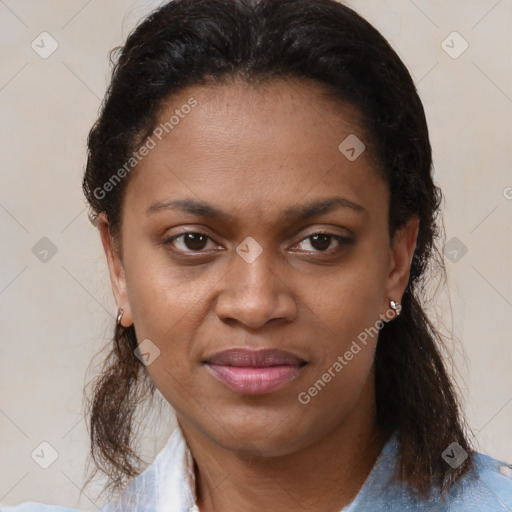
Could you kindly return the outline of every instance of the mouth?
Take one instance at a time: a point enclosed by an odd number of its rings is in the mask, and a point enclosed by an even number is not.
[[[253,350],[245,349],[232,349],[215,354],[203,362],[212,375],[232,391],[246,395],[257,395],[266,394],[276,390],[297,377],[308,362],[291,353],[276,349]]]

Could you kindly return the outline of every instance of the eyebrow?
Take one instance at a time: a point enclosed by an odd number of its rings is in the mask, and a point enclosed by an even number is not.
[[[349,209],[360,214],[368,214],[367,210],[362,206],[345,198],[338,196],[317,200],[304,205],[294,206],[287,209],[280,215],[280,221],[298,222],[306,220],[310,218],[328,213],[336,209],[341,208]],[[217,208],[205,202],[196,200],[189,198],[166,201],[159,201],[150,206],[146,211],[147,215],[166,209],[178,209],[192,214],[197,216],[226,222],[233,219],[234,216]]]

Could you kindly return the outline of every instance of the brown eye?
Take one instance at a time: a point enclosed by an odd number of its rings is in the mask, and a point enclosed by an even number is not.
[[[183,235],[184,239],[185,246],[191,250],[195,251],[202,250],[206,244],[208,237],[200,233],[187,233]]]
[[[312,239],[311,245],[316,249],[322,251],[324,251],[328,249],[331,243],[333,237],[331,235],[325,234],[318,234],[310,237],[311,241]]]
[[[206,234],[199,232],[185,232],[174,236],[163,242],[166,245],[172,245],[177,252],[200,252],[204,250],[208,242],[211,238]]]
[[[354,243],[353,239],[329,233],[315,233],[317,234],[310,235],[299,242],[298,247],[302,246],[302,249],[310,252],[327,253],[333,253],[342,249],[346,246],[353,245]],[[312,251],[304,246],[307,241],[313,249]],[[331,247],[334,240],[336,243],[333,248]]]

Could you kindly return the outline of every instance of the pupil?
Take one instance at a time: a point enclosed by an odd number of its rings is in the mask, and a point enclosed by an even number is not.
[[[187,233],[185,237],[185,243],[188,248],[192,250],[199,250],[203,248],[204,248],[204,243],[206,238],[204,235],[193,233]],[[199,239],[204,239],[200,242]]]
[[[322,234],[312,235],[312,245],[316,248],[322,250],[324,250],[328,248],[330,244],[330,235]],[[320,239],[320,247],[315,247],[315,242],[318,242]]]

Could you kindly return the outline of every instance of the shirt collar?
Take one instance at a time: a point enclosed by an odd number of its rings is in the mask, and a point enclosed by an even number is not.
[[[101,509],[101,512],[193,512],[198,511],[196,504],[195,481],[193,458],[184,438],[179,424],[169,437],[165,446],[158,454],[151,465],[134,479],[118,498]]]

